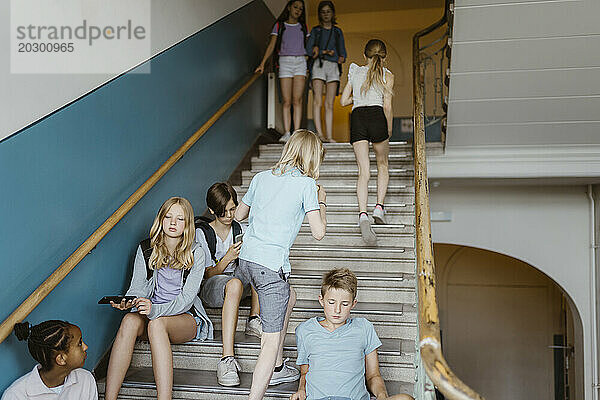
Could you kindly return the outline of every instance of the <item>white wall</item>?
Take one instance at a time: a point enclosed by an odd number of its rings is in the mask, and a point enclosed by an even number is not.
[[[23,75],[10,73],[10,62],[7,58],[10,54],[9,30],[10,24],[10,0],[0,0],[0,25],[5,27],[0,38],[0,53],[3,59],[0,65],[0,124],[0,140],[97,87],[114,77],[114,75],[98,74],[80,74],[74,75],[50,74],[31,74]],[[225,16],[250,2],[252,0],[151,0],[151,53],[154,55]],[[278,14],[285,3],[281,0],[266,0],[267,5]],[[132,67],[145,60],[132,60],[128,63]]]
[[[556,144],[585,144],[600,143],[600,78],[600,30],[598,26],[600,3],[596,0],[545,0],[533,1],[511,0],[456,0],[455,5],[447,143],[448,147],[469,145]]]
[[[592,315],[591,304],[593,297],[594,285],[591,281],[590,226],[592,220],[585,186],[528,186],[524,185],[504,186],[500,184],[471,186],[453,184],[449,181],[439,180],[437,188],[434,182],[431,186],[431,212],[450,212],[452,217],[450,222],[432,222],[432,233],[434,242],[470,246],[502,253],[523,261],[539,269],[561,286],[572,300],[581,318],[583,327],[584,349],[574,357],[584,357],[586,399],[591,399],[592,371],[592,340],[594,319]]]

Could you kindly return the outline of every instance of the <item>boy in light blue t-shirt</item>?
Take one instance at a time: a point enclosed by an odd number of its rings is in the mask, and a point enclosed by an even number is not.
[[[254,370],[249,400],[263,399],[267,386],[298,380],[299,376],[298,370],[285,364],[282,357],[283,341],[296,296],[287,281],[290,271],[289,252],[306,215],[314,238],[320,241],[326,233],[326,195],[324,190],[316,184],[324,151],[322,143],[313,132],[306,130],[297,130],[285,145],[280,160],[272,169],[258,173],[252,180],[246,194],[236,210],[236,219],[240,221],[248,217],[249,224],[245,233],[237,267],[234,274],[242,280],[251,282],[258,295],[262,328],[261,351]]]
[[[364,318],[349,318],[350,312],[356,304],[357,279],[353,272],[348,269],[335,269],[328,272],[323,278],[319,300],[324,310],[325,317],[314,317],[302,323],[296,328],[297,360],[301,374],[298,391],[292,395],[291,400],[313,400],[324,399],[347,400],[370,400],[370,392],[379,400],[385,399],[396,400],[413,400],[412,396],[405,394],[389,396],[379,370],[377,350],[381,343],[372,324]]]

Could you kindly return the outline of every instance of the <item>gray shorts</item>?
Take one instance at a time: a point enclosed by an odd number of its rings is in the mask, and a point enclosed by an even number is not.
[[[256,291],[259,299],[260,315],[263,332],[268,333],[274,333],[283,331],[284,321],[290,295],[290,286],[287,281],[290,274],[283,273],[282,268],[277,272],[256,263],[239,259],[239,264],[233,275],[243,281],[248,280]]]
[[[233,273],[229,274],[221,274],[215,275],[205,280],[202,285],[199,294],[204,306],[210,308],[221,308],[224,302],[226,285],[232,279],[236,278]],[[249,280],[245,280],[240,277],[236,277],[242,281],[244,289],[242,297],[243,298],[251,294],[250,284]]]
[[[312,71],[312,79],[319,79],[324,81],[327,83],[336,81],[340,82],[340,74],[338,64],[334,62],[327,60],[322,60],[322,67],[319,59],[316,59],[313,64]]]

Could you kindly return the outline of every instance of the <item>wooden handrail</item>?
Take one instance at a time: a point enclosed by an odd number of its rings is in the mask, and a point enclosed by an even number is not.
[[[168,171],[204,134],[246,91],[258,78],[261,74],[254,74],[232,97],[217,110],[210,119],[206,122],[155,172],[92,234],[25,300],[0,324],[0,343],[10,335],[16,323],[23,321],[31,312],[103,238]]]
[[[424,83],[419,46],[419,38],[433,31],[447,22],[448,5],[447,1],[444,16],[433,25],[416,34],[413,39],[413,66],[414,134],[413,142],[414,150],[415,210],[416,249],[419,308],[419,346],[422,362],[429,377],[436,387],[450,400],[484,400],[481,396],[465,384],[452,372],[443,355],[441,349],[439,318],[436,296],[435,272],[431,234],[428,181],[425,148],[425,134],[423,89]]]

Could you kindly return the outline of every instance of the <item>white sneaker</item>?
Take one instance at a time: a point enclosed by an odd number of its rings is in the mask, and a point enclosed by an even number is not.
[[[370,219],[363,213],[359,219],[359,225],[362,237],[365,243],[369,246],[375,246],[377,242],[377,238],[371,227]]]
[[[385,210],[379,207],[375,207],[373,211],[373,217],[375,224],[379,224],[379,225],[383,224],[387,224],[385,216]]]
[[[274,371],[270,381],[269,386],[281,384],[281,383],[292,382],[298,380],[300,376],[300,372],[295,368],[286,365],[286,362],[290,360],[287,357],[283,362],[283,367],[281,371],[277,372]]]
[[[219,361],[217,367],[217,380],[220,385],[225,386],[236,386],[240,385],[240,379],[238,373],[241,369],[239,364],[232,355],[224,359]]]
[[[246,324],[245,331],[245,335],[259,337],[257,338],[261,338],[262,334],[262,323],[260,317],[258,317],[247,321]]]
[[[286,133],[282,135],[279,139],[279,142],[285,143],[290,139],[291,135],[291,133],[290,132],[286,132]]]

